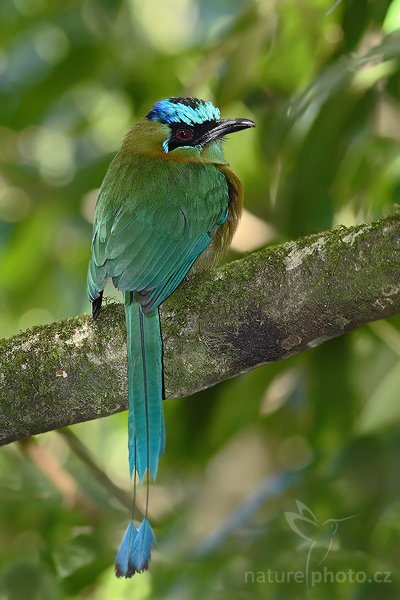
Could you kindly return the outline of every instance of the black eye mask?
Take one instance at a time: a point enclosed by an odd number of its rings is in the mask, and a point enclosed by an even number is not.
[[[171,131],[171,135],[168,141],[167,147],[169,152],[179,147],[195,146],[204,145],[207,134],[213,129],[214,129],[217,123],[214,119],[211,121],[207,121],[203,123],[194,125],[188,125],[182,122],[179,123],[169,124]]]

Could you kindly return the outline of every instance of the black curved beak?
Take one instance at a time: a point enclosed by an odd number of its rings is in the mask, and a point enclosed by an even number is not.
[[[225,136],[225,135],[248,128],[252,128],[255,127],[255,123],[251,120],[247,119],[242,119],[224,119],[216,120],[212,128],[205,132],[203,136],[198,140],[200,145],[204,145],[212,141]]]

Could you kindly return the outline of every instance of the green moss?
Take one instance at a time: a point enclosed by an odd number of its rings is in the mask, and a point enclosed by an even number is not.
[[[263,352],[270,352],[269,344],[275,344],[271,360],[282,358],[290,352],[305,349],[308,344],[337,335],[364,322],[398,312],[400,308],[400,232],[400,216],[395,215],[375,223],[348,228],[343,227],[275,247],[266,248],[216,270],[197,274],[182,284],[164,304],[161,312],[165,354],[166,389],[170,395],[184,395],[208,386],[241,370],[263,362]],[[112,413],[126,406],[126,367],[124,309],[121,304],[106,301],[99,318],[94,323],[88,314],[42,327],[35,327],[8,340],[0,340],[0,409],[4,435],[15,439],[53,427]],[[67,377],[56,376],[58,371],[66,371]],[[263,336],[267,322],[268,344]],[[252,359],[253,350],[260,353]]]

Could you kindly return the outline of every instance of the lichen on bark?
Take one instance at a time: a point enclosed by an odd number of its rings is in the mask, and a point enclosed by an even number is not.
[[[166,397],[188,395],[264,363],[279,360],[349,331],[362,324],[400,312],[400,217],[398,213],[375,222],[350,228],[341,227],[274,247],[269,247],[226,265],[215,271],[196,275],[180,286],[160,309],[163,335]],[[126,408],[126,363],[125,328],[122,306],[108,302],[95,322],[85,315],[32,329],[0,342],[0,443],[7,443],[37,433],[110,414]]]

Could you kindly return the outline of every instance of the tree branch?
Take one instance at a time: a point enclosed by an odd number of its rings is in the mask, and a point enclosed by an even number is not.
[[[166,397],[185,396],[262,364],[279,360],[349,331],[362,324],[400,312],[400,214],[373,223],[350,228],[342,227],[273,248],[267,248],[227,265],[212,273],[197,275],[181,286],[164,304],[161,311],[163,332]],[[126,354],[123,310],[120,305],[113,304],[105,306],[95,323],[86,315],[35,328],[0,342],[0,443],[7,443],[34,434],[114,413],[126,409]]]

